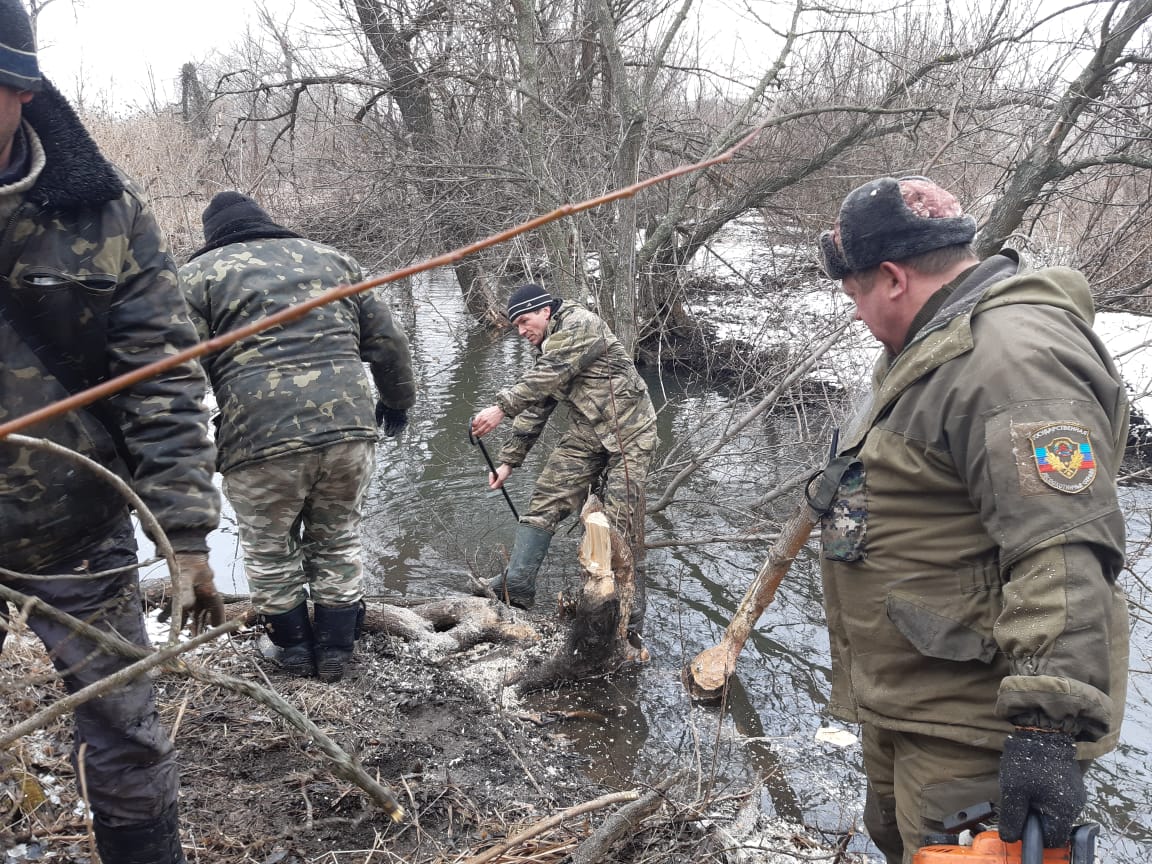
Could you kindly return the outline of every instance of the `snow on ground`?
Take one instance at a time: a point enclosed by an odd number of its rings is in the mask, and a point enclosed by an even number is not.
[[[1125,313],[1099,313],[1094,324],[1094,329],[1111,353],[1121,374],[1129,388],[1134,408],[1146,418],[1152,416],[1152,344],[1152,317]]]
[[[690,266],[694,272],[725,282],[749,280],[753,282],[760,277],[769,277],[777,281],[790,280],[799,271],[815,267],[817,263],[814,248],[807,238],[798,235],[796,245],[765,244],[765,231],[760,218],[752,217],[733,221],[720,231],[696,254]]]
[[[722,290],[690,298],[688,310],[714,328],[715,341],[742,341],[758,352],[782,345],[797,349],[796,355],[825,336],[836,321],[852,315],[852,304],[832,281],[815,276],[804,278],[815,266],[813,245],[800,237],[796,245],[768,244],[759,218],[749,218],[732,223],[692,260],[691,269],[697,275],[708,277],[725,286]],[[1099,312],[1093,327],[1112,355],[1130,391],[1135,411],[1147,418],[1152,414],[1152,317],[1127,313]],[[857,391],[867,387],[869,373],[879,348],[861,322],[854,322],[810,376]]]

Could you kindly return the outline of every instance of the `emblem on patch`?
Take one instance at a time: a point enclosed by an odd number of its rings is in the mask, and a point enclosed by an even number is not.
[[[1088,429],[1075,424],[1062,423],[1044,426],[1030,436],[1035,460],[1040,479],[1049,486],[1062,492],[1077,493],[1089,487],[1098,473]]]

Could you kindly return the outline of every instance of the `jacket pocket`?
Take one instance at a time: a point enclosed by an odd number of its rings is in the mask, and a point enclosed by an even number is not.
[[[821,538],[822,556],[828,560],[848,562],[863,561],[867,556],[867,537],[868,515],[866,487],[866,474],[863,464],[858,460],[852,460],[843,471],[828,508],[821,517]]]
[[[114,274],[72,274],[53,268],[30,268],[21,273],[15,296],[22,304],[44,341],[53,348],[59,350],[89,384],[99,381],[106,375],[107,321],[109,311],[118,280]]]
[[[916,649],[919,653],[927,657],[961,662],[977,660],[984,663],[991,663],[999,648],[990,633],[984,632],[950,616],[937,609],[931,609],[911,598],[890,592],[886,599],[886,612],[889,619],[897,629]]]

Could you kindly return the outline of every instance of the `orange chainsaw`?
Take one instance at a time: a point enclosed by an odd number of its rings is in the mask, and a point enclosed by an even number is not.
[[[930,837],[930,845],[922,846],[913,856],[913,864],[1094,864],[1096,839],[1101,827],[1093,822],[1073,828],[1068,846],[1049,849],[1043,848],[1043,836],[1039,816],[1033,811],[1026,820],[1022,842],[1008,843],[1001,840],[997,830],[989,828],[984,822],[995,814],[992,803],[985,802],[946,817],[943,821],[947,834]],[[962,832],[969,832],[971,843],[961,843]]]

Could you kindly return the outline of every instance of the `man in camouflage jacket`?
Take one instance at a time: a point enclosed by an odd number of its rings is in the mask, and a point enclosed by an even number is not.
[[[0,0],[0,317],[0,420],[12,420],[68,396],[72,391],[159,360],[196,343],[161,231],[133,185],[101,154],[64,98],[39,74],[29,22],[19,0]],[[148,645],[138,593],[135,538],[126,500],[93,470],[43,450],[2,441],[0,445],[0,562],[2,583],[142,646]],[[68,447],[111,469],[129,483],[159,521],[173,546],[184,581],[197,583],[183,605],[219,624],[223,614],[207,562],[206,536],[218,522],[219,496],[212,483],[214,451],[207,434],[203,373],[193,361],[119,391],[94,406],[40,422],[28,434]],[[149,679],[143,676],[75,709],[75,755],[93,813],[96,843],[104,862],[183,863],[177,816],[178,777],[172,744],[159,722]],[[130,661],[108,652],[35,611],[27,623],[44,642],[69,691],[76,691],[125,667]],[[12,573],[42,576],[26,580]]]
[[[826,271],[856,303],[857,315],[887,350],[875,367],[871,402],[853,424],[824,478],[834,503],[822,522],[822,568],[832,656],[832,713],[861,724],[868,788],[864,824],[890,864],[907,863],[928,834],[943,832],[942,818],[984,800],[998,803],[1002,839],[1018,840],[1029,811],[1040,815],[1047,847],[1065,845],[1085,799],[1083,768],[1117,742],[1125,702],[1128,638],[1125,594],[1116,583],[1125,555],[1125,529],[1114,482],[1128,434],[1126,392],[1106,350],[1092,330],[1093,307],[1086,279],[1066,267],[1031,271],[1009,250],[980,262],[969,249],[976,225],[950,194],[924,177],[888,178],[868,182],[845,198],[836,227],[821,237]]]
[[[555,299],[540,286],[530,284],[519,287],[508,299],[508,317],[522,336],[541,351],[534,366],[513,385],[497,394],[495,403],[475,416],[471,431],[479,437],[493,431],[506,416],[514,418],[511,436],[500,451],[498,470],[490,476],[490,488],[501,488],[513,469],[521,465],[560,401],[568,406],[569,426],[550,455],[537,481],[528,510],[522,515],[507,569],[490,584],[498,596],[527,609],[534,601],[536,576],[558,523],[581,507],[591,487],[601,486],[605,513],[610,523],[632,541],[642,534],[643,486],[657,442],[655,413],[645,385],[627,351],[599,317],[580,306]],[[628,629],[638,638],[643,628],[644,596],[642,577],[637,573],[637,596]]]
[[[217,442],[225,492],[236,512],[254,609],[262,614],[286,672],[339,681],[352,652],[362,613],[362,548],[359,534],[362,506],[375,466],[376,423],[391,437],[399,433],[416,396],[407,338],[377,295],[367,291],[315,309],[302,318],[243,340],[204,360],[220,410]],[[251,198],[232,191],[216,195],[203,214],[205,244],[180,271],[192,318],[202,340],[217,336],[362,278],[358,262],[332,248],[302,238],[274,222]],[[378,407],[363,367],[368,362],[379,393]],[[306,600],[311,594],[316,622],[310,622]]]

